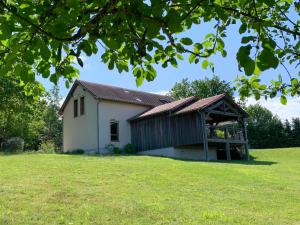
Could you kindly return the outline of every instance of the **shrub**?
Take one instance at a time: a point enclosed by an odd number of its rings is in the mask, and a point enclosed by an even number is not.
[[[86,152],[82,149],[76,149],[74,150],[73,150],[69,153],[74,154],[83,154]]]
[[[38,152],[45,153],[55,153],[55,143],[53,141],[49,140],[47,141],[45,141],[40,144]]]
[[[22,138],[16,137],[14,137],[7,140],[7,141],[2,144],[2,147],[4,151],[13,153],[22,152],[24,149],[24,140]]]
[[[122,149],[118,148],[119,147],[114,147],[112,150],[113,153],[116,154],[121,154],[122,153]]]
[[[121,154],[122,153],[122,149],[121,149],[113,144],[109,144],[105,146],[105,147],[109,153],[117,154]]]
[[[129,143],[125,145],[124,148],[123,147],[125,153],[130,154],[135,154],[137,152],[137,148],[132,144]]]

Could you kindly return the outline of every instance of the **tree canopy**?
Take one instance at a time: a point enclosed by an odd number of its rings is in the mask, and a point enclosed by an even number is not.
[[[271,111],[264,107],[258,104],[247,106],[246,110],[250,116],[247,120],[247,126],[249,143],[251,148],[269,148],[288,147],[299,146],[300,142],[300,118],[293,118],[290,123],[287,119],[283,124],[277,115],[273,115]]]
[[[25,150],[37,150],[42,142],[50,141],[54,143],[56,149],[60,149],[62,144],[62,121],[58,114],[60,104],[59,103],[58,89],[55,87],[48,93],[34,95],[34,93],[29,91],[39,89],[39,83],[34,83],[29,86],[22,85],[20,81],[10,76],[0,76],[0,149],[5,142],[12,138],[18,137],[23,139],[25,143]]]
[[[188,57],[190,63],[201,63],[203,68],[214,68],[213,63],[208,60],[210,56],[216,54],[227,55],[224,41],[229,27],[235,24],[239,27],[239,33],[241,42],[236,57],[240,70],[245,74],[236,80],[241,98],[254,95],[257,99],[261,96],[270,97],[281,96],[281,102],[285,104],[287,95],[300,95],[300,87],[298,74],[292,74],[287,70],[288,81],[284,82],[282,77],[275,78],[268,84],[262,84],[260,80],[261,72],[270,69],[276,69],[280,65],[287,69],[287,65],[295,67],[299,65],[300,53],[300,44],[299,17],[300,3],[292,0],[181,0],[158,0],[142,1],[138,0],[126,1],[117,0],[85,1],[74,0],[56,1],[52,0],[30,1],[0,0],[0,75],[10,73],[27,83],[33,82],[38,74],[56,84],[60,78],[64,78],[67,87],[78,74],[78,70],[74,66],[74,62],[83,67],[82,54],[89,56],[97,53],[101,47],[101,59],[111,69],[116,68],[119,72],[131,70],[136,79],[137,85],[141,85],[144,79],[150,81],[156,78],[156,72],[153,65],[159,65],[163,67],[173,66],[177,67],[178,61]],[[208,22],[214,24],[214,32],[206,34],[203,40],[194,40],[184,34],[188,30],[193,26]],[[186,37],[179,38],[179,34]]]
[[[205,98],[224,93],[230,94],[228,95],[233,96],[233,94],[234,88],[232,87],[230,82],[226,82],[225,80],[221,80],[218,76],[214,76],[211,78],[206,77],[203,79],[196,80],[192,81],[189,81],[187,77],[180,82],[175,84],[170,91],[169,94],[171,96],[175,99],[179,99],[188,97],[192,96],[196,96],[200,98]]]

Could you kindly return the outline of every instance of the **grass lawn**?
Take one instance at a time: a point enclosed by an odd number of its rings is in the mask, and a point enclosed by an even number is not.
[[[77,155],[33,154],[7,155],[0,155],[0,224],[136,224],[140,225],[159,224],[300,224],[300,148],[252,151],[251,155],[255,158],[255,162],[244,163],[200,162],[184,161],[164,158],[141,156],[113,156],[101,157]]]

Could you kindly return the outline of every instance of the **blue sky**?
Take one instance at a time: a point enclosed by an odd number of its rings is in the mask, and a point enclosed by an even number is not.
[[[119,74],[116,69],[110,71],[107,67],[101,60],[101,54],[104,51],[99,46],[99,51],[97,55],[90,57],[83,57],[84,64],[83,68],[78,67],[80,70],[80,79],[88,81],[133,89],[142,91],[163,93],[171,89],[174,84],[187,77],[191,80],[204,78],[206,76],[210,77],[214,74],[209,69],[205,70],[201,68],[201,63],[197,64],[189,64],[188,59],[188,55],[185,55],[185,61],[178,61],[178,69],[170,66],[164,69],[159,66],[156,66],[157,72],[157,76],[155,80],[151,82],[145,81],[141,87],[137,87],[133,76],[131,72]],[[226,58],[219,56],[214,56],[210,58],[215,63],[215,74],[221,77],[221,79],[232,82],[237,75],[243,75],[243,73],[239,71],[236,59],[236,53],[240,45],[240,36],[238,32],[239,25],[231,26],[227,33],[227,37],[225,40],[226,49],[228,54]],[[187,36],[190,37],[195,41],[202,41],[204,36],[212,30],[212,24],[202,24],[202,25],[194,27],[189,31],[179,37]],[[261,78],[264,82],[268,82],[271,78],[276,79],[279,73],[284,77],[288,77],[285,71],[280,65],[279,68],[275,70],[270,70],[262,73]],[[60,82],[60,93],[63,98],[67,95],[68,91],[63,82]],[[52,87],[52,83],[50,81],[43,79],[39,79],[44,85],[48,89]],[[288,108],[277,104],[280,101],[275,99],[276,108],[283,110]],[[285,112],[283,112],[281,118],[296,116],[300,117],[300,113],[287,116],[285,116]],[[288,65],[286,65],[291,72],[296,72],[295,67]],[[295,104],[296,108],[291,111],[300,111],[300,106]],[[265,105],[264,101],[260,101],[262,105]],[[254,103],[253,99],[249,102]],[[278,110],[274,112],[278,114]]]

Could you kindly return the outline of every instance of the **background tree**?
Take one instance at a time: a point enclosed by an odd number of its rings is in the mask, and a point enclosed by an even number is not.
[[[284,138],[284,132],[283,125],[278,116],[274,116],[271,111],[264,107],[258,104],[248,106],[246,111],[248,112],[249,116],[247,120],[248,137],[251,148],[268,148],[283,147],[286,143],[283,142]]]
[[[0,76],[0,144],[6,140],[12,137],[19,137],[25,140],[25,148],[37,149],[39,142],[39,136],[44,124],[42,116],[43,115],[42,111],[45,107],[45,102],[39,96],[38,98],[25,94],[26,91],[24,86],[17,80],[10,77]],[[30,87],[30,90],[34,90],[36,88],[40,89],[40,84],[36,83]]]
[[[52,0],[30,1],[0,0],[0,74],[7,74],[9,71],[24,82],[29,83],[33,82],[37,74],[49,79],[56,84],[61,77],[65,79],[67,87],[78,74],[78,70],[74,68],[73,62],[83,66],[82,55],[90,56],[97,53],[100,47],[102,61],[111,69],[116,68],[119,72],[131,70],[136,79],[137,85],[141,85],[144,79],[150,81],[156,78],[155,64],[165,67],[172,66],[177,67],[178,61],[188,57],[190,63],[201,63],[203,68],[214,68],[213,64],[208,61],[209,57],[216,54],[227,55],[224,42],[229,27],[238,25],[241,43],[236,56],[239,68],[245,75],[237,79],[240,97],[247,97],[253,94],[257,99],[261,96],[274,97],[281,94],[281,103],[286,104],[286,95],[300,95],[300,87],[298,74],[293,74],[287,71],[287,79],[275,78],[267,85],[260,83],[261,72],[271,69],[275,69],[280,65],[287,69],[286,63],[294,67],[299,66],[300,48],[299,13],[300,9],[300,2],[288,0],[255,0],[251,1],[239,0],[177,0],[161,1],[157,0],[145,1],[136,0],[130,1],[113,0],[97,1],[56,1]],[[184,33],[195,26],[199,27],[204,23],[214,24],[214,32],[206,34],[203,40],[193,40]]]
[[[191,81],[189,81],[188,78],[183,79],[180,83],[176,83],[170,91],[169,94],[171,96],[175,99],[179,99],[184,98],[191,96],[196,96],[200,98],[205,98],[216,95],[224,93],[228,93],[231,96],[233,96],[234,88],[232,87],[230,82],[226,82],[225,80],[221,80],[218,76],[214,76],[211,78],[205,77],[205,78],[201,80],[202,79]]]
[[[293,128],[292,132],[294,144],[294,146],[300,146],[300,118],[293,118],[292,121],[292,128]]]
[[[47,105],[44,112],[43,119],[45,123],[45,125],[41,134],[41,137],[42,141],[49,141],[53,142],[57,151],[61,150],[62,144],[62,130],[63,125],[62,123],[62,119],[59,114],[61,96],[60,98],[59,94],[59,90],[58,86],[54,86],[49,92],[46,96]]]
[[[285,137],[283,141],[285,143],[285,147],[294,146],[293,135],[291,124],[287,118],[284,122],[284,135]]]
[[[4,142],[13,137],[18,137],[23,139],[25,144],[25,150],[37,150],[42,142],[50,141],[54,143],[58,150],[62,144],[62,121],[58,114],[60,105],[59,104],[60,98],[58,94],[59,90],[56,86],[48,93],[41,96],[34,94],[34,90],[37,90],[36,93],[40,93],[41,87],[39,83],[35,82],[29,87],[20,81],[9,76],[0,76],[0,147]]]

